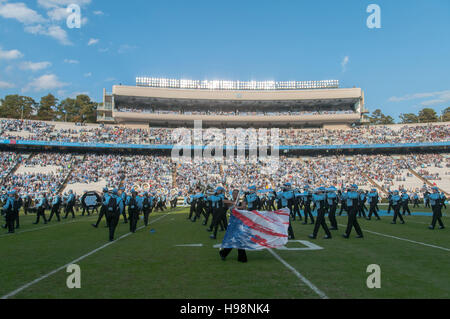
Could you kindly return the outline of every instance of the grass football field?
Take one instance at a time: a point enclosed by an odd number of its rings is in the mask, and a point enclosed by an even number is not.
[[[104,219],[97,230],[91,226],[98,216],[70,218],[59,223],[32,225],[35,215],[21,216],[21,228],[9,236],[3,228],[0,234],[0,297],[25,299],[44,298],[84,299],[99,298],[128,298],[151,299],[155,298],[190,299],[274,299],[331,298],[335,299],[358,298],[450,298],[450,229],[429,231],[430,216],[407,216],[405,225],[391,225],[392,216],[383,216],[381,221],[358,219],[365,235],[365,239],[356,239],[354,231],[350,240],[342,238],[347,217],[338,217],[340,231],[333,231],[333,240],[324,240],[322,229],[317,240],[311,240],[307,237],[312,231],[313,225],[303,225],[297,220],[293,224],[297,242],[290,242],[286,250],[248,251],[248,264],[242,264],[237,261],[237,251],[233,251],[225,262],[219,258],[218,249],[213,246],[221,243],[224,233],[219,233],[217,240],[211,240],[205,226],[187,220],[188,208],[179,208],[172,211],[151,214],[149,227],[145,228],[141,219],[138,224],[139,230],[134,234],[129,233],[129,225],[120,221],[116,233],[116,241],[109,243]],[[68,289],[66,283],[69,274],[66,270],[68,264],[78,264],[81,270],[81,289]],[[381,289],[369,289],[366,284],[368,276],[367,267],[373,264],[379,265],[381,269]],[[450,218],[443,217],[444,224],[450,227]],[[430,212],[430,209],[420,208],[415,212]]]

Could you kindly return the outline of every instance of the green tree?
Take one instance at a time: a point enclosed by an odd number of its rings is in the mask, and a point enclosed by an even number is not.
[[[423,108],[419,113],[418,118],[420,123],[429,123],[438,122],[439,119],[438,118],[436,111],[430,108]]]
[[[50,121],[56,119],[56,106],[58,101],[56,97],[55,97],[51,94],[49,94],[43,97],[42,96],[40,103],[37,115],[37,119],[46,121]]]
[[[450,121],[450,107],[448,107],[442,111],[442,120],[443,122],[447,122]]]
[[[390,116],[383,116],[381,120],[381,123],[380,124],[384,125],[388,125],[395,124],[395,123],[394,119]]]
[[[400,119],[402,124],[418,123],[419,121],[418,116],[412,113],[405,113],[400,115]]]
[[[67,99],[62,100],[58,106],[57,109],[57,116],[60,120],[64,121],[73,122],[74,117],[78,115],[79,114],[79,110],[76,106],[75,99],[69,98],[65,98]]]
[[[0,117],[9,118],[19,119],[23,117],[23,118],[27,119],[31,118],[36,109],[37,104],[32,98],[27,96],[13,95],[8,95],[3,99],[1,100]]]
[[[371,125],[383,125],[394,124],[394,119],[390,116],[388,116],[384,115],[380,109],[376,109],[371,115],[372,116],[368,116],[369,121]]]
[[[65,100],[61,101],[57,108],[57,115],[60,120],[66,120],[66,118],[68,122],[80,122],[95,123],[97,116],[96,111],[98,103],[92,102],[89,96],[83,94],[78,96],[74,99],[70,98],[66,98]]]
[[[97,118],[96,110],[97,110],[98,103],[92,102],[89,96],[85,95],[78,95],[76,98],[76,105],[79,107],[80,111],[80,118],[81,116],[80,122],[95,123]]]

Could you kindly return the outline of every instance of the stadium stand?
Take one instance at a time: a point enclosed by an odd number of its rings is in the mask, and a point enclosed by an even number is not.
[[[55,124],[43,122],[26,121],[22,123],[16,120],[1,120],[0,125],[0,139],[42,141],[85,143],[128,144],[135,144],[174,145],[177,141],[172,140],[173,128],[150,128],[143,126],[139,128],[131,128],[120,125],[100,125],[78,126],[74,124],[64,123]],[[280,144],[285,146],[320,145],[348,145],[371,144],[396,144],[450,142],[450,124],[427,124],[429,125],[379,126],[367,126],[352,128],[331,130],[327,129],[280,129]],[[225,130],[220,131],[225,134]]]

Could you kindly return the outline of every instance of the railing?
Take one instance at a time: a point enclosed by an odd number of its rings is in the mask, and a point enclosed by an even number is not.
[[[186,146],[180,145],[166,145],[144,144],[130,144],[96,143],[79,143],[69,142],[47,141],[10,140],[8,139],[0,140],[0,145],[11,145],[30,146],[53,147],[84,148],[111,149],[131,149],[154,150],[171,150],[175,148],[180,149],[180,150],[185,148],[193,150],[196,149],[206,149],[206,147],[212,147],[211,145],[205,146],[194,146],[190,145]],[[287,146],[280,146],[279,151],[294,151],[298,150],[307,151],[347,150],[352,150],[395,149],[418,148],[438,148],[446,149],[450,148],[450,141],[445,142],[427,143],[384,144],[367,144],[345,145],[309,145]],[[242,149],[249,150],[249,146],[223,146],[223,149]],[[263,147],[261,144],[259,147]]]
[[[97,121],[113,122],[115,122],[115,119],[113,117],[99,116],[97,117]]]

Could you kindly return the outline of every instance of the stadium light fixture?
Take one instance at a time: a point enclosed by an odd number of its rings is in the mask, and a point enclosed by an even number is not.
[[[311,81],[282,81],[284,82],[266,81],[261,82],[253,81],[230,81],[216,80],[210,81],[206,80],[202,81],[183,79],[179,80],[175,79],[159,78],[136,77],[136,85],[143,87],[166,88],[195,89],[224,90],[288,90],[311,89],[326,89],[339,88],[339,80]]]

